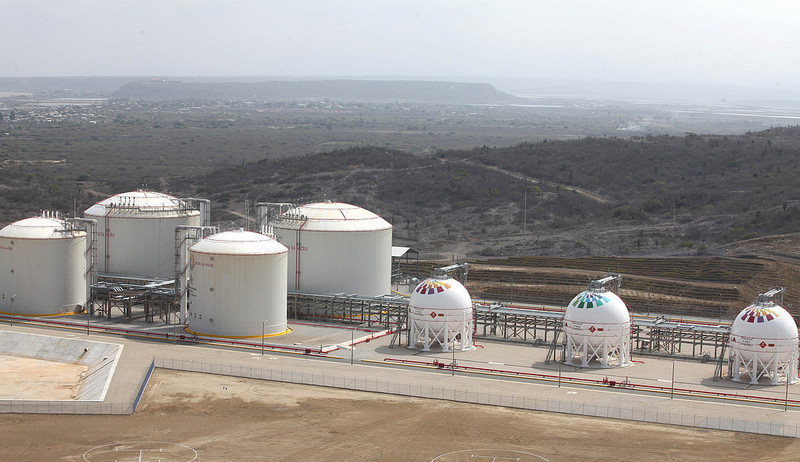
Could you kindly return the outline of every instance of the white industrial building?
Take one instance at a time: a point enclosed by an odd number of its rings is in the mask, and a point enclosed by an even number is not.
[[[567,307],[563,322],[563,330],[566,336],[565,364],[572,366],[577,359],[580,367],[587,367],[592,360],[599,360],[602,367],[627,366],[631,364],[631,335],[630,337],[631,321],[627,306],[608,286],[615,281],[619,288],[620,278],[617,274],[591,282],[588,289],[574,297]]]
[[[768,378],[772,386],[782,382],[794,383],[798,381],[798,328],[792,316],[773,299],[784,292],[783,288],[771,290],[758,296],[755,302],[740,312],[731,326],[729,346],[729,377],[738,382],[743,381],[747,375],[750,384],[757,384],[761,378]]]
[[[262,234],[241,230],[218,233],[205,238],[190,248],[190,261],[191,287],[194,294],[190,299],[188,330],[198,334],[223,337],[249,337],[279,335],[287,332],[287,248],[275,240]]]
[[[91,261],[91,241],[81,223],[61,219],[54,213],[46,213],[41,216],[29,218],[12,223],[0,230],[0,311],[13,314],[38,315],[53,315],[80,312],[86,305],[89,294],[88,286]]]
[[[357,206],[338,202],[321,202],[295,207],[269,220],[269,228],[279,241],[289,249],[287,289],[305,293],[328,294],[341,293],[366,297],[372,297],[389,294],[391,285],[392,225],[374,213]]]
[[[98,272],[105,274],[141,276],[170,279],[174,278],[176,270],[175,255],[175,227],[180,226],[199,226],[207,223],[208,201],[199,200],[200,206],[192,207],[189,201],[161,193],[138,190],[112,196],[95,204],[84,212],[84,218],[96,220],[98,224],[97,240],[98,256]]]
[[[443,351],[449,351],[451,347],[463,351],[474,348],[473,343],[473,306],[471,296],[465,287],[458,281],[444,274],[439,274],[423,281],[414,290],[409,298],[408,313],[409,336],[408,345],[411,349],[420,346],[422,351],[429,351],[432,345],[439,345]]]

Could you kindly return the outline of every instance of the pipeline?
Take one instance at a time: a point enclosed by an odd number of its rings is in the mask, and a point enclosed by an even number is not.
[[[632,383],[627,378],[623,381],[618,382],[607,378],[601,379],[593,379],[560,375],[545,374],[499,369],[468,366],[442,362],[435,360],[431,362],[392,358],[384,358],[383,362],[394,365],[402,365],[406,364],[415,367],[420,367],[460,371],[470,373],[498,375],[506,377],[516,377],[529,379],[550,381],[559,380],[563,383],[571,383],[581,385],[600,386],[649,392],[664,393],[673,393],[688,396],[730,400],[737,400],[750,401],[769,404],[789,405],[795,407],[800,406],[800,400],[790,400],[753,395],[748,395],[684,388],[666,387]]]
[[[156,333],[145,331],[104,326],[70,322],[30,318],[0,314],[0,320],[13,320],[22,324],[77,330],[84,332],[90,332],[167,341],[176,343],[213,345],[254,349],[262,349],[261,341],[251,342],[198,336],[189,334],[180,334],[167,332],[163,333]],[[321,347],[317,348],[312,348],[300,346],[278,345],[274,344],[264,344],[265,350],[293,353],[315,356],[327,356],[327,351]]]

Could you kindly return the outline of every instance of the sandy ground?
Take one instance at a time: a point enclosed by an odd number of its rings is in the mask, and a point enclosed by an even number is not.
[[[628,461],[673,460],[715,461],[719,460],[796,461],[800,440],[767,436],[591,418],[413,398],[156,369],[135,416],[82,416],[0,415],[0,444],[3,448],[2,460],[49,461],[120,461],[133,460],[188,461],[300,461],[449,461],[506,460],[499,457],[510,457],[515,460],[586,461],[624,460]]]
[[[75,399],[79,390],[82,376],[87,370],[88,366],[35,359],[0,355],[0,399],[49,400],[62,400]]]

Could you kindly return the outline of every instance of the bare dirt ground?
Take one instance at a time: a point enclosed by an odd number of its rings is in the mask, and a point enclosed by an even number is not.
[[[82,376],[87,370],[88,366],[35,359],[0,355],[0,399],[51,400],[62,400],[75,399],[78,393]]]
[[[191,373],[155,370],[139,408],[134,416],[80,416],[0,415],[2,460],[27,461],[113,461],[138,460],[183,461],[256,461],[267,460],[290,461],[430,461],[440,456],[436,461],[489,460],[493,457],[513,457],[517,460],[586,461],[617,460],[635,461],[666,460],[745,460],[772,461],[796,460],[800,440],[756,435],[591,418],[351,391]]]

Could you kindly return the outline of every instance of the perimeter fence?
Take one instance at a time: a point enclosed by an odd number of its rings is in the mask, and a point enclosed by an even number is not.
[[[494,393],[461,388],[349,376],[297,370],[249,367],[240,365],[159,357],[153,360],[136,397],[129,403],[89,401],[0,400],[0,413],[37,414],[67,414],[128,415],[133,414],[153,368],[157,368],[306,385],[320,386],[351,390],[492,406],[634,421],[789,437],[800,438],[800,425],[781,421],[739,419],[690,413],[671,412],[650,408],[615,405],[604,405],[521,394]]]
[[[615,405],[604,405],[518,394],[508,394],[477,391],[463,388],[423,385],[416,383],[338,375],[306,371],[251,367],[238,365],[170,358],[155,358],[155,367],[159,368],[306,385],[321,386],[351,390],[475,404],[530,410],[654,423],[790,437],[800,437],[800,425],[778,421],[764,421],[730,418],[697,414],[669,412],[653,409]]]
[[[132,403],[111,403],[96,401],[77,401],[63,400],[59,401],[37,400],[0,400],[0,414],[63,414],[86,415],[128,415],[133,413],[134,409]]]

